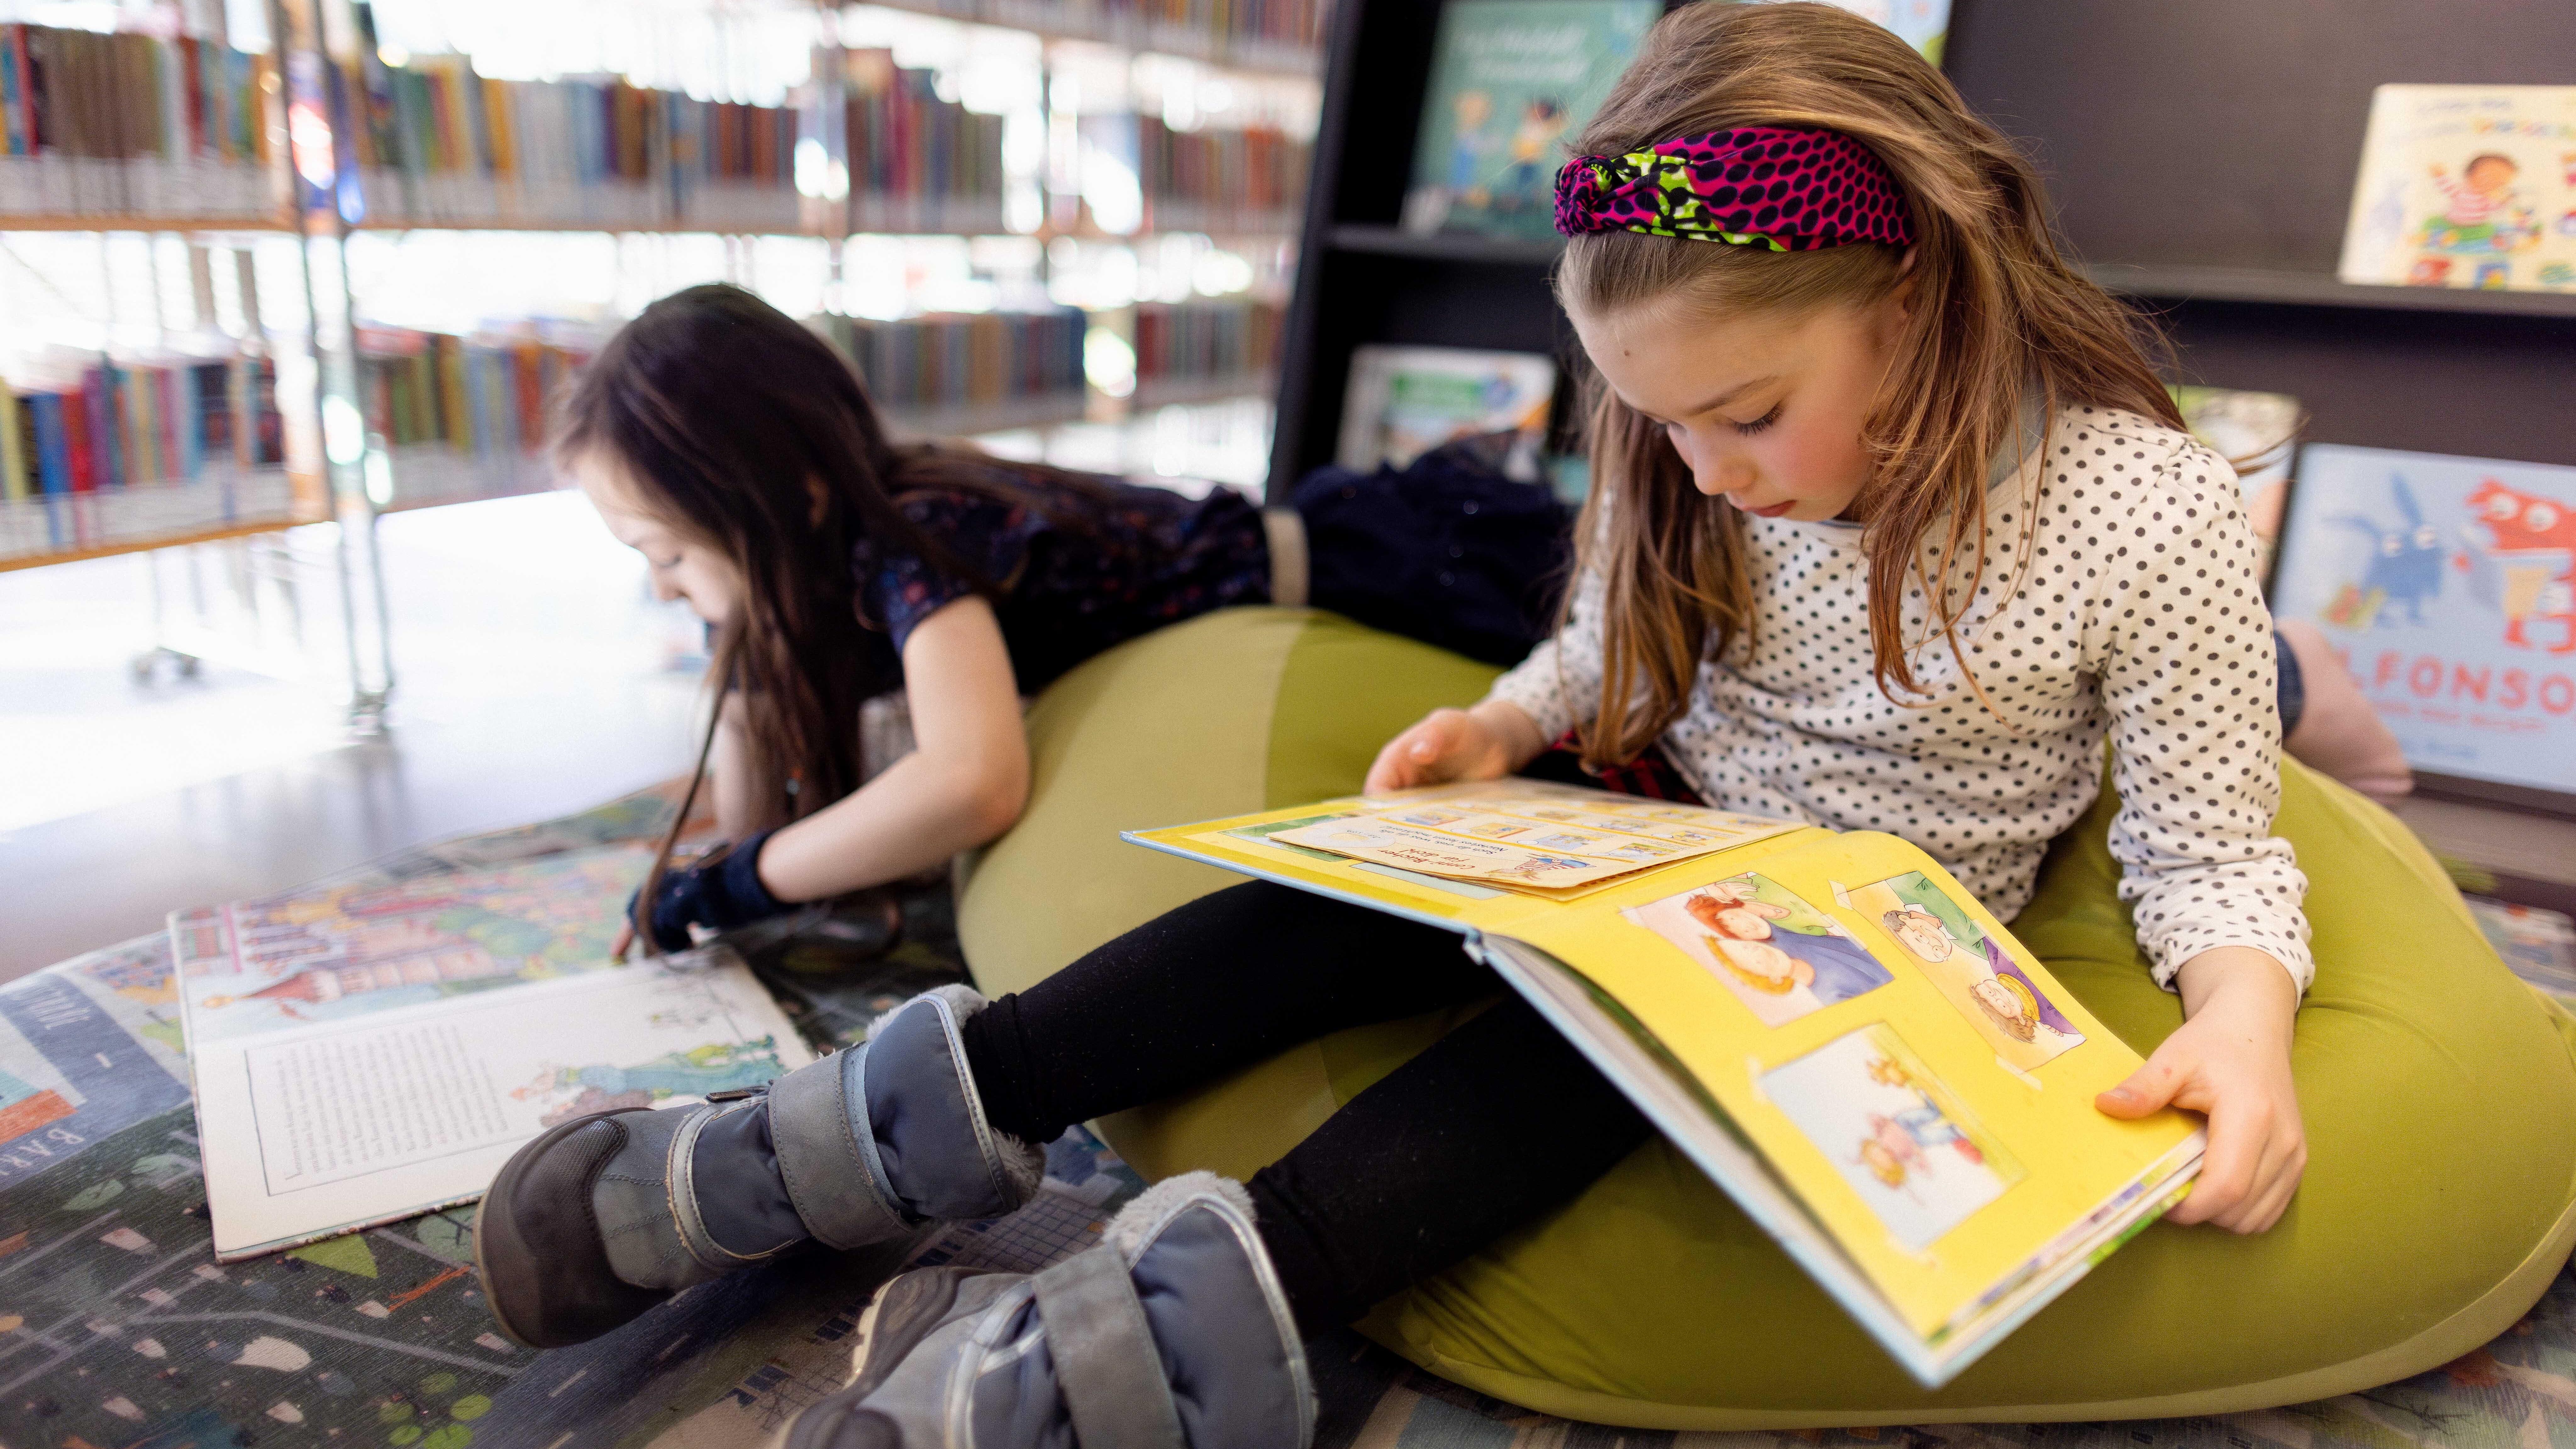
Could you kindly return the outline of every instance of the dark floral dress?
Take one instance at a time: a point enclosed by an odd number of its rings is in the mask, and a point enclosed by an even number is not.
[[[1271,583],[1268,549],[1258,509],[1237,492],[1220,487],[1201,499],[1105,477],[1088,478],[1086,488],[1037,473],[1013,473],[1008,480],[1034,499],[1020,503],[964,488],[922,488],[900,495],[895,504],[912,523],[983,575],[993,588],[997,614],[1022,694],[1032,694],[1090,657],[1144,633],[1229,605],[1267,602]],[[976,591],[975,581],[876,540],[863,539],[853,550],[853,571],[868,620],[885,631],[898,655],[917,623],[941,607]],[[1057,518],[1084,520],[1080,527],[1057,523]]]

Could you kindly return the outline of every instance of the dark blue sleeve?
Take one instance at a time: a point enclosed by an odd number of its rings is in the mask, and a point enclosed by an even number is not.
[[[924,491],[900,497],[896,505],[915,526],[975,568],[996,588],[1007,590],[1027,558],[1031,539],[1045,524],[1026,508],[979,496],[959,493]],[[974,582],[898,546],[880,546],[869,540],[858,547],[855,563],[860,570],[859,595],[871,618],[885,629],[899,655],[915,626],[937,610],[976,591]]]

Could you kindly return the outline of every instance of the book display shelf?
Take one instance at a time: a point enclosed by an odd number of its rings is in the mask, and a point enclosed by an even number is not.
[[[2576,34],[2549,8],[2479,0],[2431,9],[2385,0],[2342,6],[2326,28],[2295,7],[2192,0],[2141,8],[2108,0],[1954,0],[1942,64],[1968,102],[2027,147],[2043,171],[2073,253],[2103,285],[2152,313],[2173,338],[2175,382],[2293,394],[2306,409],[2305,442],[2576,465],[2576,436],[2564,400],[2569,359],[2576,356],[2576,293],[2347,284],[2335,274],[2374,88],[2384,83],[2561,84],[2576,78]],[[1442,6],[1405,0],[1344,0],[1327,38],[1327,86],[1302,239],[1304,261],[1287,317],[1269,488],[1277,498],[1309,469],[1334,460],[1353,349],[1372,343],[1549,353],[1572,371],[1580,355],[1548,289],[1556,242],[1419,234],[1401,226]],[[2423,771],[2407,813],[2440,848],[2507,879],[2543,860],[2576,861],[2576,829],[2566,799]],[[2576,902],[2576,866],[2563,866],[2551,902]],[[1570,387],[1559,387],[1556,433],[1570,446]]]
[[[903,434],[1007,437],[1020,455],[1048,456],[1057,429],[1118,425],[1161,408],[1267,398],[1306,174],[1324,0],[1090,0],[1061,6],[990,0],[864,8],[797,0],[707,7],[715,60],[648,45],[561,58],[407,50],[429,8],[341,0],[270,0],[266,37],[229,40],[222,5],[126,6],[115,34],[22,23],[0,26],[0,241],[13,232],[95,234],[98,256],[140,240],[158,269],[173,246],[252,305],[221,330],[201,274],[196,313],[143,348],[109,292],[99,341],[75,350],[0,335],[0,351],[49,353],[48,369],[11,365],[17,408],[47,390],[48,455],[30,425],[11,429],[7,496],[0,499],[0,569],[231,541],[334,518],[348,525],[333,552],[350,627],[353,715],[372,724],[392,686],[371,539],[379,514],[557,487],[540,454],[544,401],[624,314],[663,290],[718,276],[757,289],[851,353]],[[1025,33],[1026,83],[1007,97],[917,41],[924,26],[990,42],[956,23]],[[582,233],[601,237],[615,299],[533,297],[523,258]],[[601,73],[609,54],[640,56],[648,71]],[[448,261],[435,276],[409,263],[424,245]],[[197,640],[158,651],[193,669]]]
[[[1970,102],[2034,145],[2071,244],[2102,283],[2154,312],[2173,337],[2185,381],[2294,393],[2309,414],[2303,441],[2562,466],[2576,463],[2564,378],[2576,348],[2576,294],[2348,284],[2335,278],[2374,88],[2382,84],[2564,84],[2576,76],[2576,34],[2547,13],[2499,0],[2466,0],[2433,13],[2389,0],[2342,7],[2332,27],[2304,25],[2284,8],[2181,0],[2150,15],[2107,4],[2052,5],[2031,0],[1960,0],[1948,70]],[[2443,773],[2440,763],[2417,759],[2417,793],[2399,811],[2436,849],[2496,877],[2491,893],[2564,911],[2576,906],[2576,817],[2566,796]],[[2523,664],[2547,672],[2564,657],[2535,652]],[[2067,54],[2101,57],[2096,64],[2067,66]],[[2220,143],[2176,144],[2187,133]]]
[[[2139,9],[2101,1],[1955,0],[1944,65],[1967,99],[2032,149],[2048,179],[2069,241],[2103,284],[2152,308],[2174,334],[2185,381],[2294,392],[2309,406],[2311,439],[2560,463],[2576,461],[2576,436],[2556,400],[2576,328],[2576,295],[2349,285],[2334,276],[2372,86],[2383,81],[2563,82],[2576,72],[2576,36],[2541,11],[2492,0],[2434,13],[2384,0],[2347,9],[2326,34],[2279,6],[2241,7],[2205,0]],[[1339,10],[1328,44],[1328,85],[1303,239],[1308,261],[1289,318],[1272,486],[1331,458],[1350,349],[1368,342],[1569,352],[1545,284],[1554,243],[1415,234],[1398,228],[1440,7],[1389,0],[1351,0]]]

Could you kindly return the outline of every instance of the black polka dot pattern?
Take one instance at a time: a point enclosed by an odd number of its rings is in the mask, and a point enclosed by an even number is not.
[[[1579,156],[1559,170],[1555,192],[1556,227],[1567,236],[1618,229],[1798,252],[1865,241],[1909,246],[1915,237],[1902,193],[1883,163],[1864,144],[1840,133],[1816,129],[1751,126],[1676,138],[1632,154]]]
[[[2108,836],[2141,941],[2163,986],[2187,959],[2221,945],[2253,946],[2284,963],[2304,990],[2312,971],[2300,873],[2291,846],[2271,833],[2279,798],[2279,730],[2270,617],[2260,591],[2259,556],[2230,466],[2196,441],[2127,412],[2071,407],[2059,415],[2038,452],[1988,494],[1989,547],[1973,588],[1960,568],[1949,587],[1968,598],[1956,635],[1975,687],[1940,634],[1920,588],[1908,588],[1902,623],[1923,694],[1890,701],[1874,680],[1859,529],[1831,524],[1745,518],[1757,608],[1753,647],[1703,664],[1688,712],[1662,736],[1662,749],[1711,803],[1751,813],[1896,834],[1927,850],[2007,922],[2029,901],[2047,842],[2074,824],[2096,797],[2106,735],[2121,805]],[[1553,738],[1591,714],[1601,681],[1599,579],[1584,578],[1567,628],[1494,686]]]

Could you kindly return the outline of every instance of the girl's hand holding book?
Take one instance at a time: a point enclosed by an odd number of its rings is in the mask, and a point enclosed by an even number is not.
[[[2170,1105],[2203,1113],[2208,1118],[2208,1147],[2199,1178],[2168,1220],[2183,1224],[2210,1222],[2240,1233],[2264,1232],[2285,1212],[2303,1174],[2307,1153],[2290,1061],[2292,1026],[2299,1003],[2298,987],[2282,966],[2260,950],[2223,946],[2191,958],[2177,974],[2186,1020],[2127,1081],[2096,1098],[2099,1109],[2115,1118],[2140,1118]]]
[[[1440,784],[1489,780],[1512,773],[1540,753],[1546,744],[1537,725],[1517,706],[1501,700],[1487,700],[1470,710],[1438,709],[1382,747],[1366,778],[1364,792],[1374,794]]]

